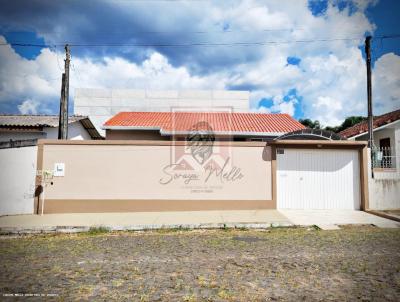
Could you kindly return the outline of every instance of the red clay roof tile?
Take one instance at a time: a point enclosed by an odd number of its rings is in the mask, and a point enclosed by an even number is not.
[[[374,117],[373,122],[373,127],[374,129],[393,122],[400,119],[400,109],[395,111],[394,111],[378,116]],[[364,121],[344,130],[339,133],[342,137],[348,138],[364,133],[368,131],[368,121]]]
[[[214,132],[249,132],[272,133],[284,133],[307,128],[287,114],[242,113],[210,112],[120,112],[105,123],[104,126],[106,129],[110,127],[141,127],[156,128],[163,132],[188,131],[197,123],[203,121],[207,122],[212,128]]]

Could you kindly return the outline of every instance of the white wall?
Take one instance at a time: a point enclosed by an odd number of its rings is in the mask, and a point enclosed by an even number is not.
[[[381,179],[377,177],[377,173],[375,173],[375,178],[370,180],[369,185],[369,200],[369,208],[375,210],[379,210],[400,209],[400,178],[386,179]]]
[[[396,146],[396,139],[395,135],[396,129],[392,128],[385,128],[374,132],[374,141],[376,146],[380,148],[380,140],[386,138],[390,138],[391,156],[394,156],[393,160],[394,159],[396,158]],[[392,163],[394,167],[398,167],[395,159]]]
[[[368,154],[369,166],[368,174],[369,182],[368,184],[369,188],[369,209],[375,210],[379,210],[400,209],[400,169],[398,168],[393,171],[374,171],[374,178],[372,178],[370,161],[370,157]]]
[[[37,152],[37,146],[32,146],[30,147],[0,149],[0,215],[28,214],[32,214],[34,210],[34,198]]]
[[[227,107],[232,108],[234,112],[247,112],[249,109],[249,91],[231,91],[209,90],[194,90],[180,91],[176,90],[162,91],[131,89],[97,89],[81,88],[75,90],[74,101],[74,114],[89,116],[99,132],[104,135],[106,133],[101,128],[105,121],[121,111],[143,111],[147,112],[152,111],[171,111],[171,107],[198,107],[202,108],[219,107]]]
[[[46,138],[45,133],[41,132],[29,132],[23,131],[25,132],[5,131],[0,131],[0,142],[4,142],[12,140],[19,140],[38,139],[42,139]]]
[[[91,138],[89,134],[79,121],[76,122],[70,123],[69,122],[68,129],[68,139],[73,140],[91,140]],[[58,127],[54,128],[43,128],[46,133],[46,138],[49,139],[57,139],[58,137]]]
[[[380,130],[374,130],[374,143],[376,147],[380,148],[380,140],[384,138],[390,138],[390,145],[392,149],[392,153],[391,153],[394,158],[393,163],[394,167],[400,168],[400,120],[399,120]],[[359,141],[368,141],[368,134],[366,134],[359,136],[355,140]],[[354,139],[350,139],[350,140],[354,140]]]
[[[42,132],[33,132],[23,131],[19,132],[13,131],[0,131],[0,142],[12,140],[40,139],[58,139],[58,127],[52,128],[54,127],[45,127]],[[77,122],[69,123],[68,134],[68,139],[73,140],[90,140],[92,139],[90,135],[87,131],[78,120]]]

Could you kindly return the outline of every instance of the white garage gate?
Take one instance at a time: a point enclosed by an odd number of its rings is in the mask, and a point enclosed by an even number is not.
[[[277,148],[277,209],[360,209],[360,177],[359,154],[358,150],[349,150],[331,149],[327,150],[307,149]]]

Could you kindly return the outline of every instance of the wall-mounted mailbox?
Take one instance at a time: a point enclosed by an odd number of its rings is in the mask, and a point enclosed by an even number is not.
[[[65,175],[65,163],[55,163],[54,166],[53,176],[60,177],[66,176]]]

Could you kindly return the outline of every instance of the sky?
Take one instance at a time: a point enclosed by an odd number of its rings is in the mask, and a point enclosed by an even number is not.
[[[70,101],[72,106],[75,88],[171,89],[205,89],[250,90],[250,111],[269,113],[288,113],[297,119],[305,118],[318,119],[322,125],[338,126],[348,115],[366,115],[367,109],[364,39],[366,35],[372,35],[373,85],[374,114],[380,114],[400,108],[400,0],[355,0],[351,1],[333,0],[273,0],[269,1],[245,0],[210,1],[204,0],[90,0],[86,1],[18,0],[0,1],[0,112],[28,114],[58,114],[65,42],[71,44]]]

